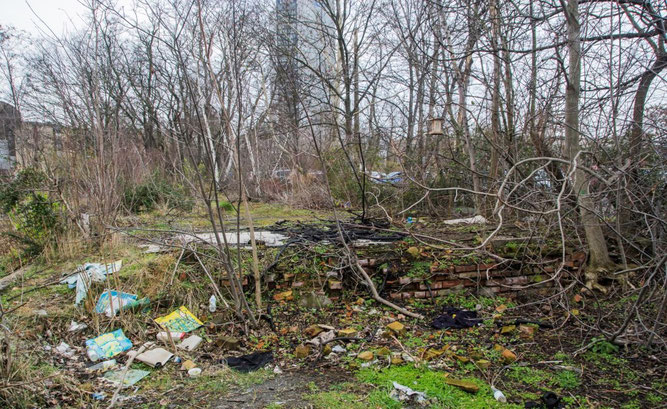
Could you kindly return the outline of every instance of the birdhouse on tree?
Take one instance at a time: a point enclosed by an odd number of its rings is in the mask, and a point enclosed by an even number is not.
[[[442,135],[444,134],[443,129],[443,118],[439,117],[435,118],[432,118],[428,119],[427,127],[428,133],[428,135]]]

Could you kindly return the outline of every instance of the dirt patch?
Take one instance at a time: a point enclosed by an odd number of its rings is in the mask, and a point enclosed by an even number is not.
[[[319,370],[311,369],[303,369],[295,371],[287,371],[263,383],[254,385],[244,388],[236,388],[211,406],[212,408],[225,409],[246,409],[263,408],[273,403],[277,403],[286,408],[299,408],[309,406],[308,401],[304,399],[304,395],[309,393],[314,384],[318,390],[328,390],[330,386],[350,379],[353,375],[348,372],[333,368]]]

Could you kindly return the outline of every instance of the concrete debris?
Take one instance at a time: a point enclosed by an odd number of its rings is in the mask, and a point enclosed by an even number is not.
[[[487,219],[484,217],[480,215],[475,215],[477,216],[466,218],[455,219],[443,221],[442,223],[446,225],[471,224],[484,224],[488,223]]]

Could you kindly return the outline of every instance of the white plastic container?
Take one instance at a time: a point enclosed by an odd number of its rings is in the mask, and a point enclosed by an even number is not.
[[[200,368],[193,368],[188,371],[188,375],[191,377],[196,377],[200,375],[202,371]]]
[[[96,361],[100,359],[99,355],[97,353],[94,349],[90,348],[88,348],[87,351],[87,355],[91,361],[95,362]]]
[[[505,396],[501,391],[497,389],[492,386],[491,389],[492,389],[494,398],[498,401],[502,403],[506,403],[508,401],[507,400]]]
[[[209,304],[208,308],[211,313],[215,312],[217,308],[216,306],[217,300],[215,296],[216,295],[212,295],[209,300]]]

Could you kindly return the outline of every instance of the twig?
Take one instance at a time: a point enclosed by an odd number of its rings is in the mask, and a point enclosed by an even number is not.
[[[123,386],[124,380],[128,371],[130,366],[134,360],[136,356],[137,356],[144,352],[147,344],[143,344],[139,349],[138,352],[130,357],[127,362],[124,369],[118,386],[112,397],[110,404],[107,409],[111,409],[114,406],[117,400],[119,392]]]

